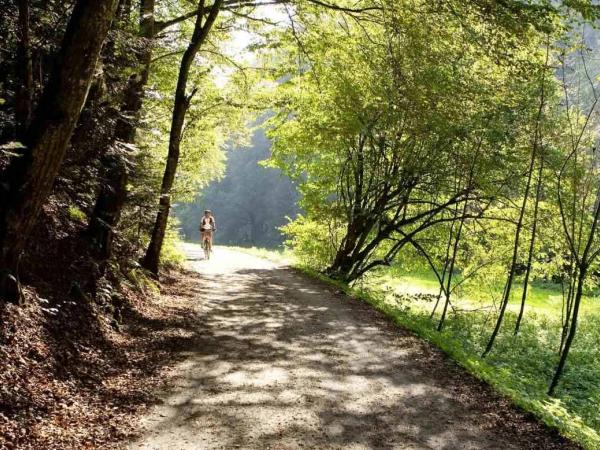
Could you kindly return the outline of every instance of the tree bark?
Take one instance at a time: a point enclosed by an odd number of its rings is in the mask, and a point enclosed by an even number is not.
[[[106,181],[101,185],[97,201],[89,222],[88,232],[98,251],[98,256],[103,260],[110,258],[112,251],[112,246],[115,226],[119,220],[122,209],[126,199],[126,188],[128,177],[128,169],[125,160],[119,155],[108,153],[102,159],[102,179]]]
[[[448,241],[447,241],[441,278],[440,278],[439,282],[440,288],[437,297],[435,305],[430,314],[430,319],[433,319],[434,317],[440,302],[442,294],[446,293],[445,292],[445,284],[444,280],[446,279],[448,268],[450,261],[450,251],[452,247],[452,243],[454,239],[454,231],[455,221],[453,221],[450,226]],[[457,214],[457,210],[455,207],[454,215],[456,218]]]
[[[167,161],[161,187],[158,211],[150,241],[144,258],[141,265],[153,274],[158,275],[160,256],[165,235],[171,203],[170,193],[173,186],[178,165],[182,132],[186,114],[194,91],[190,95],[186,94],[189,72],[193,61],[200,48],[205,41],[219,13],[223,0],[215,0],[203,24],[205,4],[205,0],[200,0],[198,12],[192,37],[181,61],[175,97],[168,151]]]
[[[528,289],[528,285],[530,276],[536,237],[539,203],[541,198],[543,169],[544,165],[544,160],[542,136],[541,132],[543,111],[545,104],[545,84],[546,68],[548,64],[549,56],[549,44],[547,44],[545,61],[541,79],[540,98],[540,103],[537,114],[533,145],[535,151],[541,148],[539,160],[539,165],[538,169],[533,218],[532,231],[528,253],[528,257],[525,274],[520,308],[518,317],[515,326],[514,335],[518,334],[521,322],[523,318]]]
[[[103,173],[102,182],[91,218],[88,227],[88,234],[98,250],[100,258],[107,258],[111,256],[114,230],[117,226],[127,195],[126,187],[129,176],[128,160],[126,147],[121,146],[119,153],[106,154],[101,160]],[[120,143],[131,144],[135,142],[136,129],[143,104],[144,90],[148,81],[152,52],[151,40],[155,37],[155,21],[154,16],[155,0],[142,0],[140,7],[140,36],[146,40],[144,50],[140,55],[137,62],[141,68],[138,74],[131,76],[124,94],[119,117],[115,127],[114,140],[118,148]],[[127,2],[123,7],[126,11],[129,6]]]
[[[117,0],[97,0],[93,2],[79,0],[75,6],[64,37],[57,67],[45,89],[24,143],[27,149],[21,157],[14,158],[3,176],[7,187],[1,194],[0,211],[0,268],[3,272],[2,285],[6,286],[5,281],[14,277],[20,255],[35,224],[41,208],[52,188],[56,176],[65,155],[70,138],[85,101],[98,57],[116,10]],[[14,297],[14,290],[8,286],[2,295],[8,300],[17,301]]]
[[[576,258],[577,287],[573,299],[573,309],[567,336],[562,351],[558,365],[556,369],[548,390],[548,395],[553,395],[562,375],[577,329],[579,311],[582,298],[585,280],[590,266],[600,253],[600,249],[593,251],[592,249],[596,236],[597,229],[600,218],[600,188],[598,188],[595,197],[593,218],[585,246],[581,258]],[[567,317],[567,324],[570,318]]]
[[[568,335],[571,315],[573,307],[573,300],[577,283],[576,269],[573,262],[571,262],[568,273],[569,273],[569,285],[565,302],[564,294],[563,296],[562,315],[561,319],[562,325],[561,338],[558,351],[559,356],[562,353],[566,339]]]
[[[579,268],[579,275],[576,292],[574,298],[574,304],[571,325],[561,354],[560,359],[548,390],[548,395],[553,395],[562,375],[567,358],[577,330],[579,309],[582,297],[584,282],[587,272],[587,267],[584,266]]]
[[[536,191],[533,216],[533,220],[526,267],[523,283],[523,288],[519,313],[516,321],[514,335],[518,334],[523,317],[528,291],[528,285],[530,277],[533,260],[533,255],[535,248],[535,244],[538,221],[539,203],[540,203],[543,180],[542,178],[544,162],[543,155],[541,155],[538,171]]]
[[[356,262],[355,254],[359,247],[358,242],[362,234],[367,234],[371,228],[367,226],[364,220],[357,218],[348,224],[346,235],[340,248],[339,248],[331,265],[326,271],[329,276],[346,282],[351,281],[349,277]]]

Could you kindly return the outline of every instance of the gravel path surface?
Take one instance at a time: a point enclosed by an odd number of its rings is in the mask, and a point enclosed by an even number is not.
[[[152,409],[142,421],[143,430],[139,440],[128,445],[130,449],[496,449],[555,449],[576,448],[490,391],[488,387],[474,379],[426,343],[389,323],[385,318],[362,303],[337,293],[330,287],[309,279],[286,267],[232,250],[217,248],[211,261],[203,261],[199,246],[186,245],[190,266],[203,276],[197,287],[198,346],[181,349],[186,359],[175,368],[170,390],[162,394],[163,402]]]

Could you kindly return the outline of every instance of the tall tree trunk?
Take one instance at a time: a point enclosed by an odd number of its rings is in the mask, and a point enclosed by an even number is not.
[[[536,191],[533,216],[533,220],[526,267],[523,283],[523,288],[519,313],[515,326],[514,335],[518,334],[524,313],[525,306],[528,292],[528,287],[532,266],[538,222],[539,204],[541,198],[541,194],[543,181],[542,177],[543,173],[544,160],[543,155],[540,155],[540,159],[538,171]]]
[[[513,251],[509,271],[503,292],[499,314],[493,331],[482,355],[484,358],[490,352],[501,327],[506,310],[510,297],[511,289],[516,271],[518,252],[520,241],[520,237],[523,226],[524,214],[528,197],[532,170],[530,170],[528,176],[526,191],[520,212],[516,228],[515,238],[513,244]]]
[[[368,233],[365,220],[356,219],[348,224],[347,231],[342,244],[336,253],[334,260],[330,267],[324,271],[332,278],[350,282],[349,277],[357,261],[355,256],[360,248],[358,243],[361,236]]]
[[[461,216],[452,249],[452,255],[449,261],[448,258],[458,207],[458,203],[456,204],[454,212],[454,221],[452,222],[446,255],[444,269],[444,276],[446,279],[446,289],[443,288],[444,277],[440,282],[440,296],[443,290],[445,295],[444,307],[437,328],[438,332],[442,330],[444,325],[451,297],[451,284],[460,242],[461,238],[468,206],[468,199],[465,199],[463,206]],[[480,139],[471,163],[468,177],[466,181],[466,185],[468,189],[472,189],[474,175],[479,153],[481,148],[482,141]],[[456,183],[457,189],[460,185],[460,177]],[[435,309],[430,316],[433,317]]]
[[[146,40],[143,51],[139,56],[137,62],[140,68],[139,73],[130,77],[124,94],[119,117],[115,129],[114,139],[118,152],[108,152],[102,159],[102,181],[88,228],[88,234],[98,250],[101,258],[107,259],[111,255],[114,230],[118,224],[127,195],[126,187],[129,176],[127,147],[119,144],[134,144],[137,126],[143,103],[143,94],[148,81],[152,52],[151,42],[155,35],[155,21],[154,16],[155,0],[143,0],[140,4],[140,36]],[[122,13],[126,14],[130,3],[124,2]]]
[[[561,354],[560,359],[548,390],[548,395],[553,395],[556,387],[561,378],[568,355],[576,333],[578,321],[578,315],[583,292],[584,281],[587,273],[587,267],[583,266],[578,269],[579,274],[576,291],[574,296],[573,305],[573,309],[570,327]]]
[[[513,250],[508,274],[500,306],[500,311],[494,329],[490,338],[482,355],[484,358],[490,352],[494,344],[496,338],[500,330],[508,303],[510,299],[510,295],[513,282],[516,272],[518,257],[518,253],[525,214],[526,209],[533,176],[534,168],[537,152],[537,145],[534,145],[531,154],[527,175],[526,185],[522,203],[519,214],[515,232],[515,236],[513,244]],[[543,107],[543,101],[540,106],[540,111]]]
[[[576,258],[576,263],[577,287],[573,299],[573,308],[567,335],[558,365],[548,390],[548,395],[553,395],[555,389],[562,375],[567,358],[577,331],[578,319],[579,311],[586,277],[590,266],[598,255],[600,250],[593,251],[592,247],[596,238],[597,229],[600,218],[600,188],[598,188],[595,197],[593,218],[592,222],[584,249],[580,259]],[[566,321],[569,322],[568,316]]]
[[[439,289],[434,306],[429,316],[430,320],[434,318],[436,312],[438,307],[441,300],[442,295],[445,291],[445,279],[446,279],[450,256],[450,250],[452,246],[453,237],[453,233],[454,221],[451,225],[450,233],[447,244],[444,258],[444,262],[441,276],[439,282]]]
[[[16,271],[20,255],[35,224],[42,205],[51,191],[56,176],[66,152],[70,138],[86,98],[98,57],[116,10],[117,0],[79,0],[75,6],[65,34],[57,67],[45,89],[24,143],[27,149],[23,156],[12,160],[5,174],[7,189],[1,192],[0,213],[0,269],[2,273],[1,284],[5,291],[0,293],[7,300],[18,301]]]
[[[569,268],[569,285],[566,298],[566,302],[563,294],[562,317],[562,330],[558,353],[559,355],[562,353],[566,339],[568,335],[571,315],[573,307],[573,299],[577,283],[576,270],[572,261]]]
[[[458,249],[460,242],[465,219],[464,218],[468,205],[468,201],[465,201],[462,212],[462,216],[460,220],[452,250],[452,255],[447,270],[447,275],[445,293],[445,302],[437,329],[440,332],[443,328],[444,324],[450,302],[451,292],[451,285]]]
[[[218,15],[223,0],[215,0],[203,24],[205,5],[205,0],[200,0],[193,35],[187,48],[182,57],[175,96],[167,160],[160,193],[159,207],[150,242],[141,266],[157,276],[159,268],[160,256],[165,235],[171,203],[170,193],[173,186],[178,165],[183,126],[186,114],[195,91],[190,94],[186,94],[189,71],[195,57],[209,33],[212,26]]]
[[[31,117],[33,98],[33,71],[29,19],[30,14],[29,9],[29,0],[18,0],[18,7],[19,11],[18,20],[19,40],[17,50],[17,61],[18,79],[19,83],[16,94],[16,106],[17,138],[23,141],[26,137],[26,133],[30,123]]]
[[[515,326],[514,335],[518,334],[520,326],[524,313],[528,290],[528,285],[530,277],[534,251],[537,227],[537,221],[543,181],[542,178],[543,174],[544,160],[541,125],[545,101],[545,85],[546,69],[548,65],[549,57],[549,43],[547,43],[545,61],[541,79],[540,96],[540,102],[537,114],[533,145],[535,153],[538,149],[540,154],[536,188],[532,228],[525,275],[524,277],[523,288],[519,313]]]
[[[450,262],[450,252],[452,248],[452,243],[454,239],[454,229],[456,222],[455,220],[451,222],[445,253],[444,262],[442,272],[439,282],[440,286],[435,305],[430,314],[430,319],[433,319],[439,305],[442,296],[445,292],[445,282]],[[458,203],[454,210],[454,217],[456,218],[458,214]]]
[[[114,153],[108,153],[102,157],[102,182],[99,193],[90,221],[88,228],[88,232],[98,251],[99,259],[106,260],[111,257],[114,232],[114,227],[118,223],[122,209],[126,199],[128,174],[128,168],[126,162],[122,156]]]

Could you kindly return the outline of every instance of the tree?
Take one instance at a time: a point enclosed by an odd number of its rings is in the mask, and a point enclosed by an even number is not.
[[[185,116],[190,103],[195,94],[194,90],[190,94],[186,93],[190,68],[195,57],[204,42],[220,11],[222,0],[217,0],[207,9],[208,13],[206,18],[204,17],[205,1],[200,0],[193,35],[181,61],[175,97],[171,130],[170,135],[168,156],[160,192],[159,208],[150,242],[143,260],[142,266],[154,274],[158,274],[160,255],[167,225],[171,203],[170,196],[174,181],[177,168]]]
[[[539,205],[542,197],[544,168],[543,137],[543,126],[542,122],[544,109],[546,101],[546,78],[548,77],[546,68],[548,65],[550,52],[549,43],[546,43],[546,50],[545,67],[542,72],[540,91],[540,105],[534,129],[533,146],[532,154],[538,154],[538,163],[537,176],[534,200],[534,208],[531,229],[531,234],[529,242],[528,253],[523,282],[523,287],[519,312],[515,326],[515,334],[518,334],[524,314],[528,291],[528,286],[531,274],[535,248],[539,211]],[[527,175],[533,177],[533,172]]]
[[[2,177],[5,183],[0,204],[0,261],[2,296],[16,302],[20,296],[17,280],[18,260],[36,220],[40,209],[50,191],[63,159],[73,130],[88,92],[96,62],[116,9],[118,0],[101,0],[91,3],[81,0],[76,3],[64,37],[58,64],[38,105],[24,143],[27,148],[21,156],[14,158]]]
[[[18,4],[19,14],[19,41],[18,50],[19,86],[16,95],[16,117],[18,132],[18,138],[22,140],[26,138],[26,132],[30,123],[33,104],[33,71],[31,51],[29,0],[19,0]]]
[[[548,395],[553,395],[562,375],[570,350],[577,332],[581,303],[590,269],[600,254],[600,247],[598,243],[598,223],[600,219],[600,174],[594,134],[590,131],[593,121],[593,117],[600,100],[596,86],[589,75],[583,51],[580,52],[584,73],[592,96],[591,103],[585,112],[581,111],[582,105],[573,104],[566,74],[567,66],[565,53],[561,56],[564,94],[570,146],[558,171],[557,182],[557,199],[564,237],[567,244],[570,262],[568,274],[570,279],[569,286],[567,314],[565,320],[559,360],[548,390]]]
[[[101,159],[102,165],[102,176],[103,181],[100,185],[96,201],[89,221],[88,232],[91,239],[95,244],[101,256],[106,259],[111,255],[114,231],[119,221],[127,196],[127,184],[132,163],[131,153],[135,143],[136,131],[143,104],[144,90],[148,82],[154,42],[157,32],[155,24],[155,0],[141,0],[139,11],[139,25],[138,34],[142,41],[142,45],[136,54],[135,62],[132,68],[134,74],[130,75],[120,106],[120,114],[115,126],[113,142]],[[121,20],[128,22],[130,12],[127,7],[123,7],[121,13]]]
[[[499,313],[494,329],[483,354],[484,357],[490,352],[502,324],[505,312],[509,302],[513,283],[517,269],[519,249],[521,236],[524,226],[524,220],[534,175],[535,164],[538,159],[540,159],[539,154],[541,147],[540,137],[541,121],[546,99],[545,92],[549,50],[547,45],[545,64],[541,68],[540,94],[539,107],[535,121],[533,141],[529,162],[526,174],[525,189],[522,198],[522,203],[519,212],[516,226],[511,259],[505,286],[503,291]],[[527,269],[527,274],[525,282],[520,314],[515,329],[518,330],[519,324],[522,317],[526,295],[526,285],[529,275],[529,269]],[[535,203],[536,216],[539,202],[539,191],[541,187],[538,181]],[[534,227],[530,244],[530,259],[535,239],[535,229]],[[529,268],[531,263],[529,259]]]
[[[236,0],[229,1],[215,0],[210,8],[205,8],[205,1],[200,1],[196,10],[173,19],[164,23],[166,27],[193,17],[197,17],[194,32],[187,49],[182,58],[177,89],[176,90],[170,141],[166,167],[161,188],[161,197],[159,203],[159,208],[152,233],[151,239],[142,262],[142,266],[154,274],[158,274],[159,267],[160,253],[167,225],[171,203],[170,194],[176,174],[179,155],[179,149],[186,111],[195,91],[187,96],[186,89],[189,70],[194,57],[206,39],[221,9],[235,10],[261,6],[263,2],[248,2]],[[379,9],[371,6],[360,8],[353,8],[317,1],[307,0],[311,4],[316,4],[320,8],[346,12],[351,14],[368,12],[373,9]],[[291,2],[285,1],[275,3],[287,4]],[[204,24],[202,24],[205,14],[206,18]]]
[[[498,194],[507,181],[507,174],[518,172],[520,160],[510,153],[511,146],[525,130],[516,125],[531,112],[529,91],[522,86],[530,82],[528,71],[541,62],[538,47],[541,35],[525,26],[505,25],[491,18],[478,33],[464,24],[480,20],[464,4],[458,19],[456,10],[423,13],[416,5],[402,2],[387,5],[376,24],[354,26],[327,20],[325,13],[312,20],[309,11],[302,28],[297,28],[294,39],[302,42],[301,51],[291,55],[282,71],[289,70],[296,58],[302,58],[301,70],[281,88],[287,106],[273,123],[274,157],[278,164],[298,179],[304,195],[303,204],[309,213],[326,208],[346,223],[346,231],[327,274],[351,282],[376,266],[389,265],[404,246],[415,245],[415,237],[430,227],[451,220],[442,214],[457,204],[472,199],[470,217],[480,216],[489,200]],[[490,57],[496,45],[514,44],[517,34],[522,41],[520,50],[531,56],[532,64],[518,57],[500,62]],[[477,159],[478,171],[472,182],[455,189],[455,172],[468,173],[472,159]],[[455,20],[462,26],[438,28],[439,22],[450,23]],[[499,40],[488,38],[493,33]]]

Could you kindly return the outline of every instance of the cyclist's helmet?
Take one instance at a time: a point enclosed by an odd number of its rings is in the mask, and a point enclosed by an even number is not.
[[[204,210],[205,215],[207,213],[210,213],[208,214],[212,213],[212,211],[207,209],[208,210]]]

